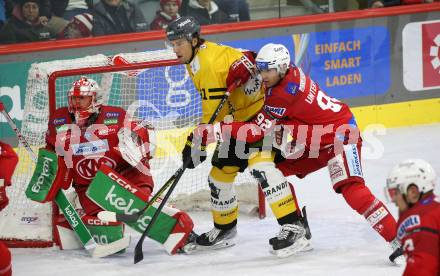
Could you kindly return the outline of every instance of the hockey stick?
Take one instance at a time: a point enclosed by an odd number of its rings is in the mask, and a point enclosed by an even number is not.
[[[63,191],[60,188],[55,198],[55,202],[62,211],[66,219],[79,238],[85,249],[95,258],[99,258],[107,256],[123,250],[129,246],[130,238],[126,237],[120,239],[114,242],[105,245],[97,244],[89,231],[82,221],[80,217],[67,198]],[[5,109],[4,105],[0,100],[0,111],[4,116],[16,135],[20,144],[24,146],[32,160],[36,163],[38,158],[8,113]]]
[[[145,207],[141,210],[133,214],[117,213],[110,211],[100,211],[97,216],[101,220],[113,222],[117,221],[127,223],[136,222],[154,202],[170,187],[174,180],[179,174],[184,173],[181,171],[187,169],[182,166],[174,173],[147,203]],[[215,115],[211,123],[213,123],[224,103],[222,105],[213,115]],[[231,91],[235,89],[236,85],[232,85],[227,91]]]
[[[150,230],[154,224],[157,218],[164,206],[171,194],[186,169],[191,161],[189,157],[184,163],[181,168],[178,169],[172,177],[174,179],[172,183],[157,209],[156,210],[148,225],[142,234],[141,237],[136,245],[135,250],[134,262],[135,264],[143,260],[143,255],[142,246],[145,238]],[[230,94],[237,86],[236,82],[228,87],[226,92],[207,124],[213,124],[220,111],[229,97]],[[168,182],[171,183],[171,181]]]

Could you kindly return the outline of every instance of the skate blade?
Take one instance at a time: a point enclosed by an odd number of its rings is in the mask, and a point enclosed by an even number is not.
[[[194,242],[186,244],[183,248],[183,252],[187,254],[191,254],[195,252],[204,251],[216,250],[234,246],[235,244],[235,240],[233,239],[226,239],[228,240],[223,240],[211,246],[206,246],[200,245]]]
[[[284,258],[303,252],[307,252],[313,250],[313,248],[310,243],[311,242],[304,237],[303,237],[290,246],[282,249],[276,250],[272,250],[273,254],[280,258]]]

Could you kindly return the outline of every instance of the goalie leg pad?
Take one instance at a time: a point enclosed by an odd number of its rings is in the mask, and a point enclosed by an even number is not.
[[[167,253],[171,255],[175,254],[178,250],[182,248],[186,245],[188,241],[188,237],[189,237],[194,227],[194,223],[188,214],[179,210],[172,217],[176,219],[176,223],[170,234],[166,240],[163,245]],[[166,206],[162,209],[166,214],[167,210],[166,209],[171,209],[178,210],[167,206]]]
[[[364,184],[358,183],[345,184],[341,189],[342,195],[351,208],[358,212],[359,214],[363,215],[373,228],[377,232],[388,242],[391,242],[396,236],[397,223],[394,218],[382,202],[376,198]]]
[[[253,176],[258,180],[260,184],[266,199],[268,202],[276,218],[281,225],[288,223],[292,223],[299,219],[297,204],[289,184],[281,172],[275,166],[273,162],[258,162],[249,167],[249,168]]]
[[[55,244],[59,245],[60,250],[68,250],[79,249],[83,248],[83,245],[79,239],[77,235],[71,227],[63,215],[61,214],[56,217],[55,222],[55,231],[54,236]]]
[[[120,213],[132,214],[142,209],[149,196],[145,191],[132,184],[131,182],[109,168],[103,166],[97,173],[91,184],[89,186],[87,192],[87,196],[104,210]],[[179,220],[184,220],[180,210],[165,206],[153,226],[148,233],[148,237],[162,244],[166,243],[170,235],[182,231],[183,236],[180,240],[174,239],[176,247],[180,241],[185,240],[185,235],[192,230],[192,222],[182,222]],[[160,203],[160,198],[135,222],[127,223],[128,226],[141,233],[146,229],[157,208]],[[167,252],[172,254],[174,247],[168,246]],[[181,223],[184,225],[181,230],[175,225]],[[171,244],[172,239],[167,242]]]
[[[4,243],[0,241],[0,275],[3,276],[11,276],[12,274],[11,254],[9,250]]]
[[[82,219],[86,226],[89,230],[95,241],[99,244],[108,244],[115,241],[122,239],[124,235],[124,227],[123,223],[119,222],[106,222],[102,221],[96,217],[92,216],[83,216]]]
[[[100,220],[94,216],[90,216],[86,215],[81,218],[87,228],[90,232],[94,239],[98,244],[107,244],[123,238],[124,231],[124,227],[122,223],[118,222],[105,222]],[[63,215],[59,215],[56,219],[55,236],[55,243],[59,246],[61,250],[68,250],[79,249],[83,248],[83,245],[78,238],[77,234],[73,230]]]

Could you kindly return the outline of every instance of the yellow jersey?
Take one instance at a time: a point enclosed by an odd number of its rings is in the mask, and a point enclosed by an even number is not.
[[[237,49],[231,47],[209,42],[204,42],[198,49],[192,61],[188,64],[186,64],[186,68],[196,88],[199,92],[202,100],[202,111],[203,115],[201,123],[207,123],[220,102],[227,89],[226,81],[229,71],[230,66],[244,54]],[[246,121],[250,119],[262,108],[264,100],[264,91],[260,81],[254,79],[253,87],[246,89],[244,84],[232,91],[227,102],[217,117],[216,122],[223,120],[224,116],[229,114],[233,115],[235,121]]]

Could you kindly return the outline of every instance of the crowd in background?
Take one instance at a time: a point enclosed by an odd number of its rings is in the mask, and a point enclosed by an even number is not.
[[[251,20],[252,8],[249,3],[256,1],[249,0],[0,0],[0,44],[9,44],[14,43],[76,38],[114,34],[138,32],[163,29],[167,27],[168,23],[182,15],[194,16],[202,25],[228,23]],[[440,0],[364,0],[350,1],[332,0],[333,8],[330,12],[349,10],[348,3],[356,3],[356,8],[362,9],[367,8],[377,8],[407,4],[414,4],[435,2]],[[331,1],[317,0],[287,0],[286,4],[302,4],[315,13],[329,12],[327,5]]]

